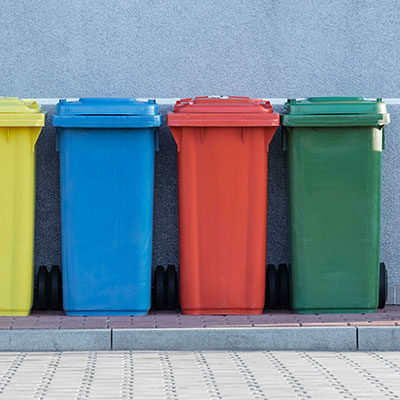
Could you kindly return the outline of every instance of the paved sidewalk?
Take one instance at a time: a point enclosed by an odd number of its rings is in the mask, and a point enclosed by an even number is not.
[[[234,399],[238,400],[261,399],[400,399],[400,353],[365,353],[271,352],[126,352],[25,353],[0,353],[0,399],[135,399],[139,400],[158,399],[174,400],[179,399]]]
[[[146,328],[155,329],[180,328],[218,328],[227,327],[236,328],[287,327],[299,328],[303,327],[368,326],[400,326],[400,306],[387,306],[384,310],[379,310],[375,313],[359,314],[333,314],[303,315],[281,310],[269,311],[261,315],[217,315],[197,316],[183,315],[179,312],[172,311],[152,312],[145,316],[96,316],[84,317],[66,316],[60,312],[33,312],[31,316],[25,317],[0,317],[0,330],[5,329],[117,329],[121,328],[130,329],[142,329]]]
[[[259,350],[344,351],[400,351],[400,306],[389,306],[382,310],[368,314],[337,314],[301,315],[290,312],[268,312],[262,315],[196,316],[183,315],[177,312],[151,313],[147,316],[76,317],[66,316],[61,313],[35,313],[27,317],[0,317],[0,351],[59,351],[110,350]]]

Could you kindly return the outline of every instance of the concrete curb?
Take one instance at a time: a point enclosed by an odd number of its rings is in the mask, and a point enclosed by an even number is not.
[[[381,326],[383,327],[358,327],[358,350],[363,351],[400,351],[400,327]]]
[[[338,327],[334,328],[324,327],[294,328],[278,327],[276,328],[213,328],[191,329],[113,329],[112,348],[116,350],[182,350],[186,351],[205,350],[302,350],[357,351],[356,327]]]
[[[54,329],[37,330],[27,329],[29,330],[0,330],[0,351],[60,351],[111,350],[111,329],[62,329],[58,330]]]
[[[381,326],[365,327],[346,326],[348,327],[303,327],[299,328],[283,327],[248,328],[196,328],[118,329],[28,329],[0,330],[0,352],[15,351],[79,351],[124,350],[153,350],[158,351],[167,350],[188,351],[211,350],[230,350],[253,351],[261,350],[326,351],[400,351],[400,327]]]

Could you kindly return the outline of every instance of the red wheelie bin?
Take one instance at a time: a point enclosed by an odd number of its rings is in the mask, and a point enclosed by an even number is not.
[[[264,306],[265,292],[267,209],[267,174],[268,148],[279,122],[279,114],[275,113],[268,101],[243,97],[226,97],[214,96],[179,100],[172,113],[168,113],[168,123],[177,144],[178,156],[180,253],[180,295],[182,311],[186,314],[261,314]]]

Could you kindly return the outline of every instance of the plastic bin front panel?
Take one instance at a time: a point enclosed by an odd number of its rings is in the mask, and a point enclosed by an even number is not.
[[[35,160],[34,145],[40,132],[41,128],[21,127],[0,127],[0,237],[0,315],[28,315],[32,306],[33,292],[33,264],[34,242],[34,215],[35,193]]]
[[[291,234],[292,301],[293,308],[301,312],[332,312],[371,311],[376,309],[378,304],[380,225],[381,151],[376,139],[381,137],[381,131],[376,128],[366,127],[331,128],[309,128],[288,128],[288,145]]]
[[[184,313],[195,314],[232,314],[261,313],[264,305],[265,288],[266,238],[267,203],[267,168],[268,146],[276,128],[263,128],[171,127],[180,150],[178,155],[179,203],[180,233],[180,286],[181,306]]]
[[[62,232],[63,280],[64,308],[68,314],[144,314],[150,309],[152,250],[153,199],[154,175],[155,139],[154,129],[82,129],[60,128],[60,146]]]

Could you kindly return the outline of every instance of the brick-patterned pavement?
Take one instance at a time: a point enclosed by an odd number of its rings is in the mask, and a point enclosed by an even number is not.
[[[296,352],[260,351],[254,352],[232,351],[198,351],[194,352],[172,351],[126,351],[102,352],[84,352],[4,353],[0,355],[0,399],[54,399],[94,399],[185,400],[218,400],[277,399],[281,400],[330,399],[400,399],[399,371],[400,352],[369,353],[355,352]]]
[[[0,317],[0,330],[19,329],[79,329],[150,328],[206,328],[237,327],[241,328],[264,327],[292,327],[297,328],[315,326],[394,326],[400,326],[400,306],[387,306],[386,308],[375,313],[359,314],[332,314],[302,315],[287,311],[267,312],[261,315],[226,315],[220,316],[216,315],[198,316],[183,315],[179,312],[152,312],[146,316],[98,316],[84,317],[66,316],[60,312],[34,312],[28,317]]]

